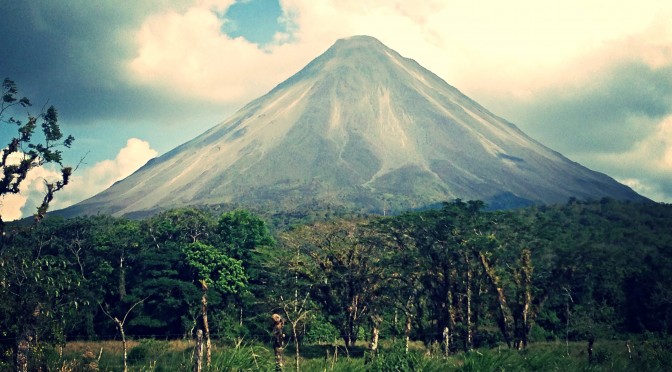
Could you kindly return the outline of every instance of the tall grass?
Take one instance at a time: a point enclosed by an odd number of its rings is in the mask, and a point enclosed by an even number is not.
[[[306,372],[317,371],[397,371],[569,371],[672,371],[672,340],[662,338],[630,342],[630,352],[624,341],[599,341],[595,343],[592,359],[588,358],[587,343],[570,343],[569,348],[560,342],[534,343],[525,351],[511,350],[504,348],[482,349],[464,353],[457,353],[446,358],[442,355],[431,355],[429,350],[417,344],[407,353],[400,343],[384,343],[375,355],[365,350],[363,345],[346,351],[343,346],[325,345],[307,345],[301,361],[301,370]],[[43,363],[46,371],[119,371],[123,369],[121,347],[119,342],[104,341],[100,342],[71,342],[62,350],[49,350]],[[192,353],[193,343],[185,341],[168,341],[142,340],[129,343],[129,366],[131,371],[193,371]],[[267,345],[253,344],[232,346],[220,343],[214,343],[212,363],[205,371],[275,371],[273,350]],[[285,371],[294,371],[292,348],[287,348],[285,358]]]

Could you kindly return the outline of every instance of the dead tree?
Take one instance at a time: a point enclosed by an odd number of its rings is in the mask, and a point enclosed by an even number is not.
[[[479,256],[483,269],[495,291],[497,298],[499,312],[497,321],[501,332],[508,347],[512,348],[511,335],[513,332],[513,315],[509,306],[508,306],[501,279],[497,274],[495,270],[491,265],[489,260],[483,252],[479,252]]]
[[[450,353],[450,331],[449,327],[446,326],[442,334],[444,349],[444,357],[448,357]]]
[[[297,372],[300,371],[300,358],[299,333],[299,325],[307,318],[309,311],[307,303],[310,292],[307,291],[302,301],[298,297],[298,292],[295,292],[295,297],[293,301],[285,301],[283,297],[280,297],[285,315],[287,320],[290,324],[295,345],[295,367]]]
[[[194,363],[193,372],[201,372],[202,370],[203,347],[203,332],[200,328],[196,333],[196,342],[194,350],[194,358],[193,356]]]
[[[210,367],[211,359],[211,341],[210,339],[209,328],[207,310],[207,296],[208,286],[204,280],[200,281],[202,288],[202,296],[201,300],[202,316],[204,332],[205,337],[206,357],[206,366]]]
[[[382,321],[382,317],[378,315],[370,315],[371,327],[371,337],[369,345],[369,348],[372,354],[375,355],[378,349],[379,333],[379,328]]]
[[[470,262],[469,252],[465,252],[464,257],[465,257],[466,275],[466,332],[465,347],[465,351],[469,351],[473,350],[473,338],[474,326],[472,320],[472,290],[473,272],[471,267]]]
[[[123,363],[124,367],[123,371],[125,372],[128,370],[127,363],[127,345],[124,328],[124,325],[129,314],[136,306],[145,301],[149,297],[146,297],[138,301],[133,304],[124,315],[122,320],[119,320],[118,317],[112,316],[101,304],[99,305],[104,314],[108,317],[114,322],[118,329],[120,333],[122,339],[123,355]]]
[[[284,366],[284,357],[283,355],[285,343],[284,342],[285,335],[284,334],[284,326],[285,322],[281,315],[275,313],[271,316],[273,323],[272,329],[273,339],[273,345],[275,357],[275,363],[277,371],[283,370]]]

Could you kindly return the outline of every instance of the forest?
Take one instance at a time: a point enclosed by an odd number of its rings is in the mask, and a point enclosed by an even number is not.
[[[496,348],[524,350],[535,343],[554,341],[565,343],[651,338],[665,340],[672,329],[672,207],[666,204],[621,202],[607,199],[589,202],[570,200],[564,205],[538,206],[506,211],[487,211],[483,202],[454,200],[439,208],[390,216],[344,216],[280,227],[247,210],[235,210],[217,215],[204,209],[175,209],[139,221],[100,215],[67,219],[49,217],[31,226],[7,225],[2,242],[0,274],[0,339],[4,366],[10,366],[22,343],[29,345],[32,363],[45,363],[50,350],[77,341],[192,340],[201,329],[209,347],[210,339],[232,345],[244,342],[275,346],[276,358],[281,358],[284,348],[299,356],[299,345],[341,345],[345,354],[363,344],[367,355],[375,355],[383,342],[393,342],[404,350],[419,344],[436,354],[447,355]]]

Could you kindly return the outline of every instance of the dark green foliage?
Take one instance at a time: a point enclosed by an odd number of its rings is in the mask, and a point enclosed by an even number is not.
[[[449,366],[461,370],[538,370],[548,366],[561,370],[607,370],[613,366],[633,366],[635,362],[623,359],[624,348],[604,348],[607,339],[656,335],[649,343],[631,342],[633,359],[637,350],[648,350],[638,363],[654,369],[671,364],[665,344],[651,345],[672,331],[672,209],[669,205],[627,203],[604,200],[597,202],[580,202],[510,211],[486,211],[482,203],[457,201],[443,205],[440,209],[409,213],[394,217],[342,220],[302,226],[280,233],[277,245],[262,220],[249,212],[235,211],[218,216],[196,209],[172,210],[139,222],[102,216],[65,220],[49,218],[33,230],[10,235],[2,249],[0,319],[5,338],[11,339],[27,324],[38,328],[42,340],[59,341],[74,337],[110,339],[117,333],[113,324],[101,313],[98,303],[114,314],[123,314],[137,301],[147,298],[130,313],[125,329],[128,337],[189,338],[200,317],[201,279],[209,286],[208,301],[213,339],[270,341],[268,317],[286,307],[291,314],[295,303],[305,307],[308,315],[299,322],[297,337],[302,344],[330,344],[345,338],[361,340],[351,352],[356,353],[368,340],[374,314],[380,320],[381,350],[356,368],[365,370],[433,370],[443,354],[442,333],[446,326],[451,330]],[[408,316],[411,321],[410,338],[432,346],[432,359],[403,351],[404,326]],[[214,356],[213,365],[230,366],[251,357],[250,350]],[[23,282],[17,273],[48,278],[38,286],[16,287]],[[527,338],[529,351],[506,350],[507,336],[512,346]],[[589,366],[585,346],[589,337],[596,337],[595,350]],[[572,362],[563,361],[566,339],[574,346]],[[558,342],[552,350],[538,350],[536,344]],[[44,313],[36,318],[26,315],[39,304]],[[137,350],[138,363],[151,363],[142,354],[147,345]],[[507,301],[503,312],[497,287]],[[469,336],[476,351],[461,354],[470,348]],[[255,370],[247,359],[244,369]]]
[[[224,293],[237,293],[245,287],[245,283],[247,279],[240,261],[228,256],[223,251],[211,246],[197,241],[187,245],[183,251],[186,257],[187,262],[196,270],[199,281],[205,283],[206,287],[211,287]]]
[[[315,313],[306,326],[306,332],[303,341],[307,344],[328,344],[336,342],[340,337],[338,328],[327,321],[321,313],[317,312]]]
[[[247,266],[256,247],[274,244],[274,241],[264,221],[245,210],[236,210],[236,211],[225,213],[219,219],[217,226],[217,232],[221,238],[228,255],[233,258],[240,260]]]
[[[16,232],[6,238],[0,252],[0,351],[7,365],[20,364],[39,367],[48,357],[44,352],[46,346],[59,344],[63,345],[80,321],[79,312],[88,313],[89,301],[83,280],[75,266],[58,246],[51,244],[44,228],[39,226],[33,231],[24,230]]]
[[[370,371],[385,372],[410,372],[423,370],[423,365],[426,361],[419,352],[415,351],[406,352],[403,344],[399,342],[374,354],[368,352],[365,354],[366,370]]]

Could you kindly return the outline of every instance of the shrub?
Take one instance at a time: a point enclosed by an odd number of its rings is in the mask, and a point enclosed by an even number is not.
[[[128,362],[131,364],[144,364],[151,360],[156,360],[160,356],[164,354],[168,351],[169,346],[167,342],[158,341],[151,339],[147,339],[141,341],[138,345],[132,348],[128,353]]]
[[[315,319],[313,319],[307,324],[306,331],[303,342],[307,344],[322,344],[331,343],[338,339],[340,334],[337,328],[327,321],[320,315],[315,315]]]
[[[391,345],[390,349],[381,349],[376,355],[369,352],[365,353],[365,358],[367,365],[369,371],[397,371],[401,372],[422,370],[422,366],[424,361],[423,357],[416,352],[406,352],[403,343],[398,342]]]

